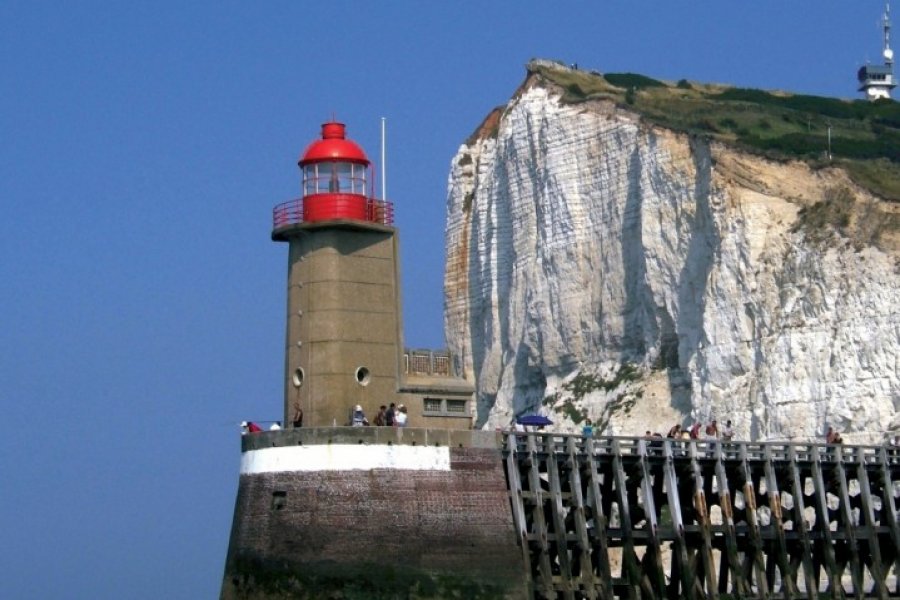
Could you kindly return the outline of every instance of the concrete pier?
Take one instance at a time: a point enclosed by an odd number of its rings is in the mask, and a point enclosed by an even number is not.
[[[241,474],[221,595],[222,599],[331,598],[404,599],[411,598],[519,599],[527,597],[520,552],[517,548],[501,454],[502,436],[494,432],[382,427],[299,428],[246,435],[242,440]]]

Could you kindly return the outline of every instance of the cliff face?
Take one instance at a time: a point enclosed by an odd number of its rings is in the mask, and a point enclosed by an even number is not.
[[[576,428],[586,416],[612,434],[641,434],[646,430],[665,432],[673,423],[701,419],[733,420],[738,437],[757,439],[817,438],[828,425],[842,430],[849,441],[880,441],[887,429],[900,426],[900,275],[896,233],[881,226],[897,216],[899,205],[874,198],[835,167],[815,170],[801,162],[774,162],[704,139],[646,124],[638,115],[601,99],[572,105],[561,102],[562,90],[533,73],[507,106],[497,109],[453,159],[449,181],[446,234],[445,331],[450,350],[461,358],[478,391],[478,424],[484,427],[507,426],[513,415],[538,410],[550,415],[562,430]]]

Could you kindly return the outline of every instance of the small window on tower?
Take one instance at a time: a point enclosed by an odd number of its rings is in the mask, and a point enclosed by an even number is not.
[[[424,414],[435,413],[440,413],[442,410],[442,400],[437,398],[424,398]]]
[[[277,490],[272,492],[272,510],[282,510],[286,505],[286,491]]]

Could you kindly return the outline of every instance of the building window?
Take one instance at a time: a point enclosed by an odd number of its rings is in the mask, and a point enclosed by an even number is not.
[[[465,413],[466,409],[466,400],[456,400],[446,399],[446,411],[449,413]]]
[[[427,397],[423,399],[423,415],[428,416],[461,417],[467,417],[467,401],[463,399],[451,399]]]

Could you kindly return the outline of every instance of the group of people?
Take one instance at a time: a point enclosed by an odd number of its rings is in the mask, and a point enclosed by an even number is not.
[[[389,406],[381,405],[378,413],[371,424],[378,426],[385,426],[406,427],[408,422],[408,411],[405,405],[401,404],[397,406],[394,402]],[[351,415],[349,425],[354,427],[369,426],[370,422],[366,417],[361,405],[355,405]],[[256,422],[248,421],[242,421],[240,425],[242,436],[251,433],[258,433],[264,431],[263,427]],[[291,424],[295,428],[303,427],[303,412],[298,402],[294,407]],[[273,421],[269,427],[269,431],[282,429],[280,421]]]
[[[674,425],[668,432],[665,437],[675,439],[706,439],[720,439],[724,441],[731,441],[734,436],[734,432],[731,420],[727,420],[725,426],[720,429],[716,420],[712,419],[704,428],[700,421],[695,422],[690,428],[685,429],[679,424]],[[843,440],[839,432],[832,427],[828,427],[824,437],[827,444],[842,444]],[[663,437],[658,433],[652,433],[648,430],[645,434],[646,437]],[[704,434],[701,437],[701,428]]]
[[[713,419],[704,427],[700,421],[696,421],[690,428],[685,429],[679,423],[673,426],[666,435],[667,438],[676,439],[701,439],[701,428],[702,430],[702,439],[721,439],[724,441],[731,441],[734,436],[734,432],[731,420],[727,420],[725,426],[720,429],[716,419]],[[649,437],[663,437],[659,434],[651,434],[648,430],[645,435]]]
[[[397,405],[391,402],[389,406],[381,405],[371,424],[375,426],[402,427],[406,427],[408,423],[408,412],[407,407],[403,404]],[[350,425],[355,427],[360,426],[369,426],[370,424],[363,411],[361,405],[355,405],[351,418]]]

